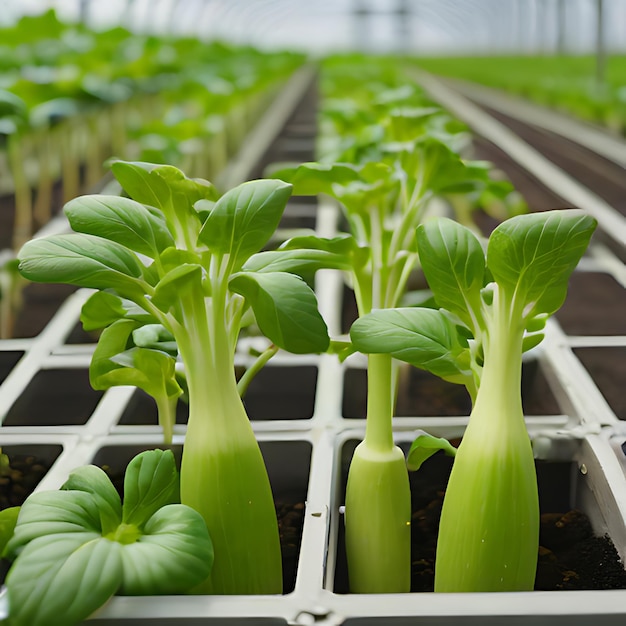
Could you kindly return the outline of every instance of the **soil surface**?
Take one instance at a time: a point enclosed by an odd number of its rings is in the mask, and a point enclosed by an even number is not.
[[[563,590],[626,589],[626,571],[610,538],[594,536],[588,517],[579,510],[569,508],[568,483],[572,476],[570,463],[537,462],[541,516],[540,523],[540,542],[535,590],[556,591]],[[434,572],[437,536],[446,483],[451,466],[450,459],[439,453],[426,462],[420,470],[410,474],[412,501],[411,554],[411,592],[432,592],[434,588]],[[348,583],[343,522],[340,518],[337,560],[334,590],[339,593],[348,593]],[[343,452],[344,480],[347,476],[347,463],[352,446],[347,444]]]

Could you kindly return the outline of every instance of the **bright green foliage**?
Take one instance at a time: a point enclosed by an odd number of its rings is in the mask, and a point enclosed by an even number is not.
[[[380,356],[390,354],[451,381],[465,384],[474,401],[469,423],[455,459],[443,506],[437,552],[435,590],[451,592],[532,590],[537,560],[539,520],[537,488],[531,444],[525,426],[521,400],[521,364],[523,351],[540,342],[547,317],[560,307],[565,297],[568,279],[586,249],[596,224],[594,219],[577,210],[561,210],[510,218],[493,231],[485,254],[480,243],[468,229],[444,217],[426,222],[416,230],[421,264],[440,309],[409,308],[374,312],[356,321],[350,333],[356,349]],[[412,452],[418,455],[416,466],[433,452],[433,440],[418,438]],[[427,452],[416,451],[425,445]]]
[[[354,63],[332,60],[326,62],[321,82],[326,95],[321,111],[320,161],[274,171],[273,176],[292,183],[296,195],[326,194],[340,202],[350,232],[329,242],[312,236],[298,238],[295,253],[284,247],[258,258],[270,268],[289,266],[312,270],[321,265],[349,271],[359,315],[399,306],[406,294],[409,278],[419,265],[416,229],[427,213],[429,202],[435,196],[469,196],[487,192],[507,194],[512,189],[492,180],[487,163],[463,161],[457,151],[466,137],[464,129],[437,106],[427,100],[419,88],[402,79],[397,67],[370,59]],[[370,355],[368,362],[368,402],[365,440],[355,450],[348,478],[345,512],[347,554],[351,592],[405,592],[410,590],[410,500],[408,477],[401,450],[394,444],[391,428],[395,402],[396,368],[388,355]],[[453,363],[444,374],[456,380],[464,376]],[[351,349],[339,344],[332,347],[344,359]],[[450,359],[444,351],[440,358],[442,364]],[[434,325],[443,324],[437,316]]]
[[[282,588],[281,559],[275,508],[264,463],[238,391],[234,368],[234,354],[242,325],[255,321],[275,346],[298,353],[327,351],[330,340],[311,288],[287,266],[275,271],[264,262],[263,250],[276,228],[293,188],[280,180],[260,180],[244,183],[220,196],[213,185],[204,180],[190,179],[173,166],[119,162],[112,164],[113,172],[132,199],[90,195],[72,201],[65,207],[71,226],[81,232],[30,241],[20,252],[20,270],[27,278],[44,282],[65,282],[100,289],[83,308],[82,320],[90,329],[104,327],[90,370],[91,381],[98,389],[120,384],[137,385],[155,397],[167,440],[171,438],[175,401],[184,390],[188,396],[190,412],[181,468],[181,500],[203,514],[215,545],[215,565],[203,589],[212,593],[279,593]],[[174,369],[179,355],[185,367],[186,390]]]
[[[66,626],[79,623],[107,601],[114,594],[177,594],[190,590],[208,576],[213,560],[213,547],[203,519],[195,510],[178,503],[178,476],[172,451],[153,450],[139,454],[131,462],[126,470],[123,501],[104,472],[96,466],[85,466],[74,471],[59,492],[39,492],[30,496],[21,508],[14,534],[6,549],[6,555],[14,561],[7,578],[11,625],[16,626],[47,626],[61,623]]]

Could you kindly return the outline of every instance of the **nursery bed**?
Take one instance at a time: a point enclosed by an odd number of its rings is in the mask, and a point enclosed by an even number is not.
[[[343,476],[353,443],[363,435],[363,360],[356,355],[341,365],[334,356],[296,357],[280,353],[250,390],[248,401],[262,450],[274,459],[269,463],[271,479],[277,490],[287,494],[280,505],[291,518],[285,591],[281,596],[206,597],[115,598],[88,622],[101,626],[153,624],[228,624],[233,626],[317,624],[355,626],[412,625],[493,624],[542,624],[603,625],[622,623],[626,615],[626,591],[531,592],[520,594],[406,594],[353,596],[334,580],[342,575],[339,553]],[[624,366],[624,317],[616,311],[623,306],[624,277],[613,255],[596,242],[572,279],[570,294],[562,311],[548,327],[547,340],[528,370],[525,410],[530,431],[556,469],[544,482],[556,487],[558,506],[546,503],[545,511],[563,513],[578,506],[588,514],[596,535],[610,534],[622,559],[626,556],[626,488],[619,447],[609,440],[624,417],[617,374]],[[77,326],[80,306],[88,294],[80,289],[60,311],[50,307],[51,323],[38,322],[27,330],[28,315],[24,314],[22,337],[0,345],[0,419],[0,443],[7,452],[44,446],[40,455],[51,467],[38,488],[57,489],[72,468],[90,461],[119,470],[134,452],[162,444],[153,405],[140,393],[130,388],[115,388],[102,394],[86,393],[85,381],[93,345]],[[394,423],[398,441],[406,445],[419,427],[441,436],[461,437],[470,407],[462,389],[443,386],[416,371],[407,371],[406,394],[400,401]],[[257,150],[261,156],[249,171],[249,177],[260,176],[267,165],[277,160],[313,160],[317,87],[309,79],[299,97],[293,99],[273,144]],[[322,199],[316,207],[309,199],[295,198],[289,203],[282,227],[316,226],[319,233],[333,235],[338,221],[337,207]],[[29,395],[39,378],[52,376],[50,392],[62,393],[56,377],[68,378],[72,387],[84,389],[89,401],[74,420],[62,409],[59,425],[52,425],[43,410],[57,411],[55,396]],[[346,291],[340,273],[326,270],[315,279],[318,297],[332,335],[343,333],[341,306]],[[530,177],[494,158],[536,209],[554,208],[559,196]],[[185,407],[181,405],[173,443],[180,450],[185,432]],[[475,142],[476,156],[499,155],[484,139]],[[454,409],[447,408],[441,420],[441,394],[456,393]],[[592,356],[599,349],[616,354],[611,366],[601,367],[607,354]],[[274,415],[264,408],[281,400]],[[593,403],[599,396],[606,403],[599,408]],[[430,404],[416,403],[426,393]],[[427,479],[417,474],[415,484]]]

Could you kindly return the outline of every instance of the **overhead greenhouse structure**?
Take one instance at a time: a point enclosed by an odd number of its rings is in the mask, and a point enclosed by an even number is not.
[[[0,619],[9,626],[129,625],[404,626],[474,624],[609,626],[626,620],[626,99],[626,3],[621,0],[319,0],[3,0],[0,7]]]

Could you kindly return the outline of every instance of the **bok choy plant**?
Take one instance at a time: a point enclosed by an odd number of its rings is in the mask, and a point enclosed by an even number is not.
[[[14,561],[7,576],[9,623],[13,626],[49,626],[54,623],[69,626],[81,622],[115,594],[130,595],[174,594],[188,591],[208,577],[213,559],[213,547],[204,521],[199,513],[179,503],[179,481],[173,453],[169,451],[153,450],[138,454],[129,464],[125,474],[123,504],[117,491],[104,471],[92,464],[74,470],[59,491],[38,492],[28,497],[20,509],[13,535],[6,546],[5,556]]]
[[[388,355],[429,371],[445,379],[466,386],[474,401],[469,423],[455,457],[443,505],[436,556],[435,592],[509,591],[533,589],[538,549],[539,507],[533,452],[525,425],[521,397],[522,353],[541,342],[546,321],[564,302],[569,277],[587,247],[596,225],[594,219],[575,209],[516,216],[500,224],[490,236],[485,254],[480,241],[466,227],[446,218],[428,220],[416,230],[420,260],[439,309],[414,307],[374,311],[353,323],[351,337],[355,348],[365,353]]]
[[[118,161],[112,164],[112,171],[130,198],[88,195],[71,201],[64,209],[75,233],[33,240],[25,245],[19,255],[21,273],[35,281],[68,283],[105,291],[109,305],[101,321],[109,326],[100,340],[113,343],[102,348],[102,361],[96,377],[106,376],[107,362],[114,361],[110,368],[133,366],[143,376],[152,350],[164,357],[152,363],[153,371],[162,370],[154,379],[165,402],[179,394],[168,348],[158,348],[173,338],[184,365],[189,404],[189,417],[181,468],[181,501],[203,514],[214,544],[215,563],[201,590],[208,593],[227,594],[281,593],[282,569],[276,514],[266,468],[237,388],[233,359],[241,327],[253,320],[274,345],[295,353],[325,352],[330,341],[313,292],[297,274],[265,267],[249,269],[275,230],[293,188],[280,180],[258,180],[244,183],[220,196],[209,182],[188,178],[176,167]],[[155,325],[165,329],[147,349],[138,338],[139,331]],[[129,345],[121,360],[114,357],[116,351]]]
[[[376,147],[378,160],[356,165],[348,163],[306,163],[294,168],[277,170],[273,175],[294,185],[294,193],[301,195],[325,193],[340,202],[352,233],[335,240],[333,251],[339,246],[352,250],[350,256],[345,256],[350,282],[354,289],[359,317],[374,310],[398,307],[406,292],[409,278],[419,265],[416,229],[424,217],[430,199],[437,194],[475,189],[489,184],[489,173],[483,163],[465,162],[443,142],[429,135],[421,125],[433,114],[430,109],[424,114],[410,110],[398,110],[389,114],[386,124],[388,142]],[[392,358],[386,354],[371,354],[368,358],[367,414],[365,438],[356,449],[350,466],[345,503],[346,544],[351,592],[363,593],[410,592],[410,496],[408,476],[403,453],[393,440],[392,425],[396,392],[396,373]],[[331,244],[311,236],[292,239],[283,249],[291,247],[327,250]]]

